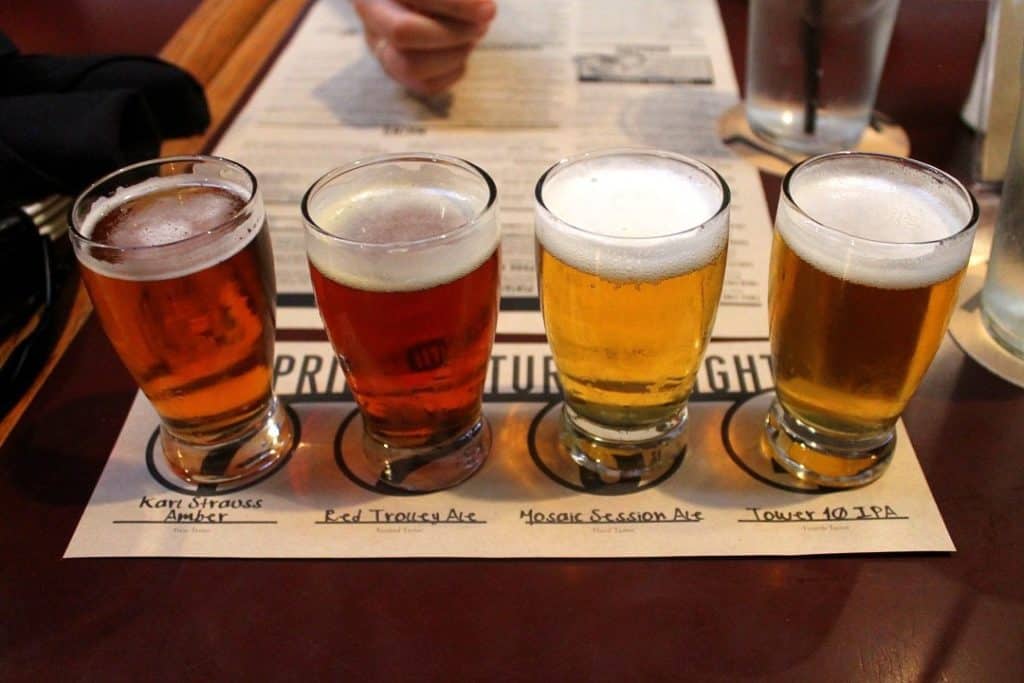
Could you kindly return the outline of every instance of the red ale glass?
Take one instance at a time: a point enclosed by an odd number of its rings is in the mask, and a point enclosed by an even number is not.
[[[309,265],[318,308],[361,413],[364,431],[363,449],[384,484],[415,492],[451,487],[471,476],[485,461],[491,437],[482,412],[482,393],[496,325],[499,290],[499,232],[494,181],[481,169],[456,157],[415,154],[378,157],[332,171],[315,183],[303,199]]]

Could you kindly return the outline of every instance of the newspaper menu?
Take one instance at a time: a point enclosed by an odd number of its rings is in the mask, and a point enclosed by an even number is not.
[[[397,495],[381,486],[360,456],[360,421],[327,342],[279,342],[276,388],[287,401],[301,433],[300,443],[280,467],[252,485],[236,488],[186,485],[171,474],[155,444],[157,416],[140,394],[67,550],[65,557],[146,556],[231,557],[596,557],[812,554],[954,550],[902,424],[893,463],[881,480],[862,489],[834,492],[802,490],[763,457],[757,443],[772,384],[765,341],[713,342],[699,372],[697,390],[690,404],[689,447],[662,482],[604,484],[576,466],[565,467],[556,448],[560,395],[547,344],[496,344],[486,385],[485,410],[493,436],[490,456],[476,476],[454,489],[425,495]]]
[[[326,170],[385,152],[431,151],[464,157],[486,169],[498,183],[502,242],[502,333],[542,333],[534,267],[533,192],[537,177],[556,160],[580,151],[617,146],[659,147],[705,159],[725,177],[732,191],[730,252],[716,336],[749,337],[765,334],[765,268],[760,266],[771,242],[769,219],[757,171],[739,161],[718,141],[715,124],[720,113],[736,103],[738,94],[722,23],[714,0],[643,0],[625,5],[618,0],[510,0],[503,2],[490,32],[472,56],[467,74],[449,95],[428,99],[414,97],[387,78],[365,46],[359,22],[347,0],[322,0],[313,7],[263,83],[222,140],[216,152],[248,165],[260,180],[272,228],[279,290],[279,327],[319,329],[306,262],[299,204],[306,189]]]

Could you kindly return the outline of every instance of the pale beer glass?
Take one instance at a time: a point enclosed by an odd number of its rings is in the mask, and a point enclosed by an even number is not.
[[[363,452],[383,484],[408,491],[431,491],[454,486],[471,476],[484,462],[490,447],[490,432],[482,411],[482,392],[496,329],[500,273],[496,186],[481,168],[458,158],[432,154],[398,154],[366,159],[327,173],[308,190],[302,202],[309,266],[318,308],[363,419]]]
[[[978,204],[960,182],[940,170],[914,160],[866,153],[835,153],[812,158],[791,169],[784,179],[775,225],[769,288],[770,334],[776,395],[765,424],[766,448],[779,465],[802,480],[833,488],[863,485],[879,478],[889,463],[895,446],[895,424],[928,368],[942,340],[957,299],[957,291],[967,265],[978,220]]]
[[[275,282],[269,232],[256,178],[241,165],[224,159],[198,156],[158,159],[129,166],[100,179],[77,198],[71,210],[72,241],[94,309],[115,350],[161,418],[160,443],[173,472],[188,481],[203,484],[246,480],[270,469],[289,451],[295,437],[292,423],[271,389],[275,324]]]
[[[665,473],[687,448],[687,403],[714,322],[723,283],[727,252],[730,196],[726,182],[709,166],[687,157],[656,150],[613,149],[584,154],[560,161],[543,174],[536,185],[536,236],[539,289],[545,328],[565,396],[560,442],[573,462],[611,482],[628,478],[650,481]]]

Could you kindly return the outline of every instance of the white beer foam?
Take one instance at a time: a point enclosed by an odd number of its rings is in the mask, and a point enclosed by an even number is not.
[[[642,153],[625,153],[576,161],[549,176],[542,187],[542,200],[547,210],[538,205],[536,212],[536,237],[545,249],[562,261],[580,270],[611,279],[653,281],[692,271],[712,261],[724,248],[728,237],[728,210],[716,216],[723,202],[723,191],[716,179],[699,169],[683,165],[675,160]]]
[[[136,230],[129,245],[106,242],[97,251],[108,254],[120,254],[113,260],[96,258],[89,245],[75,244],[80,260],[91,269],[111,277],[135,280],[161,280],[189,275],[226,260],[240,251],[252,240],[262,224],[264,216],[262,205],[259,201],[244,223],[236,228],[196,233],[189,225],[222,214],[223,204],[218,201],[206,203],[195,197],[188,202],[188,211],[168,212],[159,222],[147,223]],[[245,204],[250,194],[245,188],[222,178],[196,174],[188,174],[169,177],[156,177],[131,186],[118,188],[112,196],[96,199],[82,223],[79,233],[90,241],[100,220],[127,202],[164,190],[183,187],[213,187],[231,192]]]
[[[500,237],[495,206],[478,216],[476,225],[468,226],[485,207],[487,198],[415,185],[383,184],[364,188],[354,196],[341,187],[333,194],[330,187],[324,189],[307,206],[308,215],[322,231],[348,242],[339,243],[310,229],[306,230],[307,251],[311,262],[325,276],[334,281],[357,289],[386,292],[423,290],[453,281],[473,271],[491,256],[498,247]]]
[[[852,161],[833,166],[833,171],[812,166],[796,174],[790,181],[790,194],[803,213],[784,201],[780,203],[776,225],[785,242],[805,261],[838,278],[866,285],[890,289],[918,288],[947,279],[964,267],[970,255],[971,241],[969,233],[948,240],[961,231],[971,217],[972,206],[952,184],[944,185],[930,174],[901,172],[881,161]]]

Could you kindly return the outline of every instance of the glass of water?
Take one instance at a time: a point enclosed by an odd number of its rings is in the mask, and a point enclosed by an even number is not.
[[[746,115],[752,130],[758,135],[782,147],[810,154],[853,148],[857,145],[869,121],[900,0],[751,0],[749,12],[746,95]]]

